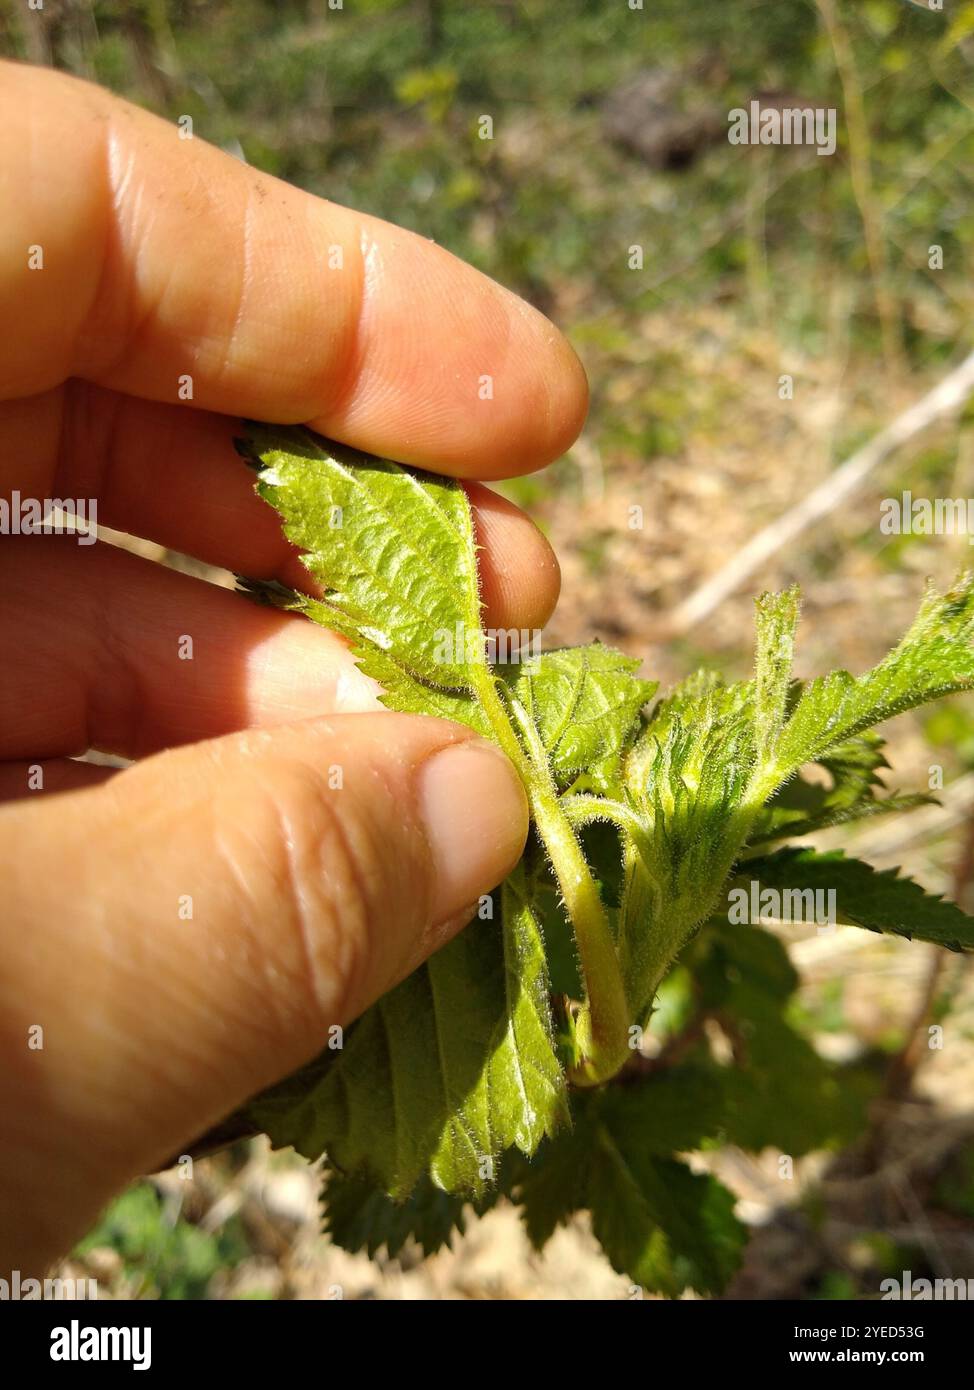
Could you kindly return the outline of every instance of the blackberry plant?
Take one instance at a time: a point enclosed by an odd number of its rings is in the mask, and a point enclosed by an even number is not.
[[[754,675],[733,683],[701,671],[655,700],[657,685],[637,675],[638,662],[600,643],[545,652],[526,661],[493,662],[483,629],[472,511],[461,484],[325,441],[305,429],[254,424],[240,447],[322,594],[319,599],[261,582],[243,581],[257,598],[303,614],[348,638],[360,667],[382,685],[389,708],[455,719],[498,743],[517,769],[529,799],[533,829],[523,859],[465,930],[351,1026],[342,1044],[252,1101],[245,1117],[312,1160],[325,1155],[324,1214],[332,1237],[346,1248],[397,1253],[410,1236],[429,1254],[502,1193],[521,1205],[528,1234],[539,1248],[571,1213],[586,1209],[611,1263],[649,1291],[718,1293],[733,1273],[746,1240],[730,1194],[716,1179],[687,1165],[688,1152],[726,1141],[755,1151],[772,1144],[793,1156],[852,1137],[861,1119],[868,1081],[823,1060],[788,1020],[797,978],[779,938],[728,904],[758,902],[769,889],[798,904],[826,891],[837,922],[932,942],[952,950],[974,949],[974,919],[896,872],[879,873],[860,860],[787,843],[829,826],[910,809],[930,797],[886,793],[884,744],[873,728],[898,713],[974,685],[974,579],[963,574],[946,594],[929,588],[912,625],[890,655],[859,678],[841,670],[803,683],[791,675],[800,598],[796,589],[757,598]],[[709,1021],[732,1041],[732,1061],[714,1054]],[[641,1046],[651,1019],[660,1050],[650,1059]]]

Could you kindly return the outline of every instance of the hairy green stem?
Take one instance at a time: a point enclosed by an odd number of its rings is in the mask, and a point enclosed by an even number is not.
[[[581,826],[599,821],[611,822],[622,832],[634,837],[645,831],[644,823],[633,809],[621,802],[594,794],[576,793],[562,796],[561,803],[567,817],[573,826]]]
[[[519,772],[528,797],[532,817],[549,856],[574,931],[587,999],[574,1023],[581,1058],[569,1072],[569,1080],[578,1085],[594,1086],[613,1077],[628,1059],[629,1010],[608,917],[595,882],[571,824],[561,804],[544,751],[533,725],[519,706],[512,709],[527,746],[527,753],[512,729],[509,708],[500,695],[494,677],[485,669],[476,691],[498,741]]]

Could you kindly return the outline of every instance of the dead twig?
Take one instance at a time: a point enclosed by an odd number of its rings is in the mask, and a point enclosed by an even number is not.
[[[758,533],[728,563],[674,610],[666,624],[666,636],[681,635],[707,616],[780,549],[834,510],[880,463],[927,428],[957,412],[974,392],[974,351],[928,393],[892,421],[797,504]]]

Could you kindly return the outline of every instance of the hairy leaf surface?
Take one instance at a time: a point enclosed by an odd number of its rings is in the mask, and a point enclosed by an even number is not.
[[[249,428],[249,446],[261,462],[257,492],[281,514],[285,536],[304,552],[302,560],[323,591],[319,620],[356,635],[389,656],[406,671],[434,685],[466,689],[472,667],[486,664],[481,634],[479,585],[471,510],[462,485],[451,479],[410,469],[322,440],[305,429],[254,425]]]
[[[659,683],[640,680],[633,675],[641,663],[597,642],[587,646],[554,650],[542,654],[538,660],[519,666],[510,666],[503,672],[509,690],[533,722],[550,761],[557,785],[564,789],[583,773],[587,784],[600,791],[609,790],[615,782],[626,746],[633,732],[640,709],[653,697]]]
[[[916,618],[898,646],[873,669],[857,679],[842,670],[807,683],[784,732],[776,760],[781,781],[802,765],[896,714],[951,693],[974,687],[974,579],[965,573],[945,595],[929,586]]]
[[[478,1194],[493,1185],[496,1160],[511,1145],[529,1154],[568,1117],[564,1076],[554,1050],[543,943],[518,870],[502,889],[502,921],[476,921],[369,1010],[350,1031],[342,1051],[323,1063],[319,1076],[284,1107],[272,1093],[252,1104],[251,1114],[278,1145],[290,1144],[312,1159],[324,1152],[346,1173],[368,1173],[398,1200],[407,1199],[426,1172],[445,1191]]]

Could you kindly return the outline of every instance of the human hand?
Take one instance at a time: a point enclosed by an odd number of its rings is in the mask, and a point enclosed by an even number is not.
[[[522,788],[501,753],[454,724],[385,712],[339,639],[321,629],[107,544],[59,536],[5,535],[0,548],[0,874],[3,940],[0,982],[0,1268],[36,1272],[84,1231],[110,1194],[320,1050],[331,1024],[347,1023],[448,938],[521,855],[528,821]],[[244,574],[305,588],[309,579],[232,448],[239,416],[298,423],[367,450],[467,479],[509,476],[541,467],[570,445],[583,420],[587,392],[579,362],[551,325],[528,306],[424,239],[304,194],[86,84],[52,73],[0,62],[0,499],[50,499],[97,499],[97,522]],[[499,628],[541,627],[557,599],[558,569],[548,545],[518,509],[473,484],[487,622]],[[141,761],[119,774],[69,759],[91,746]],[[481,376],[493,377],[493,400],[479,399]],[[342,789],[328,786],[333,766],[342,767]]]

